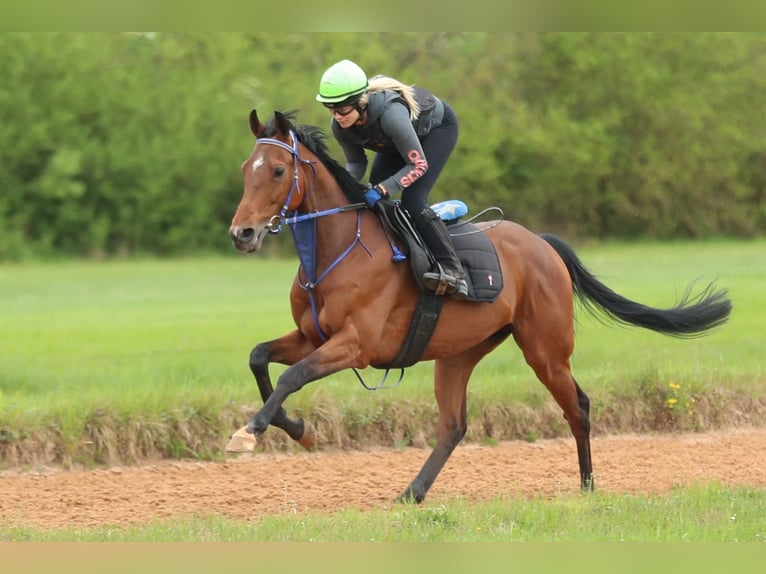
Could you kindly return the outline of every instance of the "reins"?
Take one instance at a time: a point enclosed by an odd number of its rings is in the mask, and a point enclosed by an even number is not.
[[[294,173],[289,192],[279,214],[273,216],[266,226],[269,234],[279,234],[285,224],[289,225],[297,244],[296,226],[300,223],[348,211],[357,211],[357,228],[354,238],[351,243],[323,272],[319,277],[306,277],[306,282],[300,281],[300,272],[298,282],[300,286],[308,295],[313,319],[317,333],[322,341],[326,341],[329,337],[322,329],[319,323],[317,306],[314,294],[314,290],[325,277],[344,259],[350,254],[354,247],[358,244],[371,256],[369,249],[364,245],[361,236],[361,215],[360,210],[366,208],[367,204],[363,202],[345,205],[320,211],[299,214],[295,212],[289,212],[289,206],[295,193],[301,194],[299,175],[299,164],[308,165],[311,169],[314,177],[312,185],[308,192],[312,191],[317,181],[317,172],[313,161],[302,159],[299,154],[297,138],[294,131],[289,131],[293,146],[279,140],[271,138],[259,138],[256,142],[277,146],[287,150],[293,157]],[[395,383],[385,386],[390,369],[386,369],[381,382],[373,386],[367,385],[356,368],[352,368],[363,387],[369,391],[395,387],[404,379],[403,367],[398,379]],[[304,270],[312,268],[302,260],[302,251],[298,250],[299,259]],[[317,247],[314,242],[313,249]]]

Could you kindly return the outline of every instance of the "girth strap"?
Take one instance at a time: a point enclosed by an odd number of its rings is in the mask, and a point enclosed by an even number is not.
[[[398,354],[390,363],[382,365],[373,365],[373,367],[382,369],[405,368],[417,363],[421,358],[436,328],[445,297],[436,295],[432,292],[420,291],[418,302],[413,312],[408,332]]]
[[[444,301],[444,297],[423,288],[421,275],[433,265],[432,257],[412,225],[409,217],[398,202],[384,200],[376,202],[375,209],[387,233],[392,232],[407,246],[407,253],[414,279],[418,285],[419,299],[414,309],[407,334],[397,356],[390,363],[383,365],[372,365],[377,368],[388,369],[408,367],[420,361],[423,354],[430,341],[438,322]]]

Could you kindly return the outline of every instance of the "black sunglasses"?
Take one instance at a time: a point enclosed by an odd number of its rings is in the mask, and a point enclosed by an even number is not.
[[[345,111],[341,111],[341,108],[337,108],[331,104],[325,104],[325,107],[329,109],[334,116],[336,114],[342,117],[347,116],[355,110],[355,106],[349,106],[349,109]],[[342,106],[345,107],[347,106]]]

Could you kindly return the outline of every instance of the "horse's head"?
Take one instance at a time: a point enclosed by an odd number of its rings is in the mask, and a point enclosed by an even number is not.
[[[289,119],[282,113],[275,111],[273,129],[268,129],[258,118],[256,110],[252,110],[250,117],[250,127],[252,132],[258,139],[252,152],[242,166],[244,185],[243,195],[232,221],[229,232],[236,248],[244,252],[254,252],[260,250],[266,233],[278,231],[280,219],[286,212],[295,210],[301,203],[305,192],[300,173],[301,160],[298,155],[298,141]]]

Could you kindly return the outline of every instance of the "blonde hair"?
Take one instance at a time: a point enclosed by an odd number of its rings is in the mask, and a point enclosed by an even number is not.
[[[410,117],[413,121],[418,118],[420,112],[420,108],[414,96],[414,86],[409,86],[393,78],[381,75],[377,75],[369,79],[368,93],[383,90],[390,90],[398,92],[407,104],[410,112]],[[368,95],[366,92],[360,100],[361,105],[366,105],[368,100]]]

